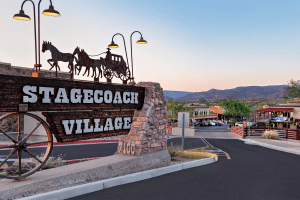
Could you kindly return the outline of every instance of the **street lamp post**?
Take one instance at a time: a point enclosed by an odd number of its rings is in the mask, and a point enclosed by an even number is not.
[[[21,9],[19,13],[14,15],[14,17],[13,18],[18,20],[29,21],[31,20],[29,16],[25,14],[23,9],[23,5],[28,1],[32,2],[33,6],[34,20],[34,28],[35,46],[35,65],[34,65],[36,72],[35,76],[37,77],[37,74],[40,70],[41,65],[40,62],[40,4],[42,0],[39,1],[38,6],[38,43],[37,45],[36,32],[36,23],[35,6],[34,2],[31,0],[24,0],[21,6]],[[54,10],[54,8],[52,4],[52,0],[48,0],[50,1],[50,4],[49,9],[45,9],[43,12],[43,14],[49,16],[53,16],[57,17],[61,15],[60,14],[58,11]],[[38,56],[38,60],[37,58]]]
[[[142,35],[139,31],[135,31],[131,34],[130,39],[131,55],[131,65],[132,69],[131,71],[130,78],[129,78],[132,82],[133,85],[135,85],[133,74],[133,64],[132,47],[132,35],[137,32],[141,34],[140,40],[139,40],[135,43],[140,44],[147,44],[147,41],[143,39]],[[107,46],[110,48],[116,48],[120,47],[118,45],[114,43],[113,39],[115,35],[121,35],[123,37],[124,45],[126,54],[127,64],[129,68],[129,66],[126,47],[124,36],[122,34],[118,33],[117,33],[112,37],[112,41],[110,45]]]
[[[135,84],[133,74],[133,63],[132,48],[132,35],[137,32],[140,33],[141,37],[139,38],[141,39],[136,42],[138,44],[147,44],[147,41],[143,39],[141,32],[137,31],[135,31],[131,34],[130,38],[131,54],[131,64],[132,68],[131,75],[131,79],[133,83],[134,86]]]
[[[127,52],[126,48],[125,39],[123,35],[119,33],[117,33],[113,35],[111,44],[107,46],[110,48],[118,48],[119,46],[113,42],[115,41],[113,40],[116,35],[118,35],[122,36],[124,44],[125,51],[127,63],[128,68],[129,66]]]

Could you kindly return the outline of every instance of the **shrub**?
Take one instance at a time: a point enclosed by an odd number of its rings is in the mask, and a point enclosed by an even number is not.
[[[201,155],[197,155],[193,154],[193,152],[189,150],[190,151],[184,151],[184,149],[180,146],[173,146],[173,143],[171,143],[171,145],[167,148],[169,153],[171,157],[171,161],[176,161],[176,157],[192,159],[199,159],[206,158],[206,157]],[[205,150],[201,148],[200,152]],[[199,150],[196,151],[199,152]]]
[[[268,139],[279,140],[278,134],[274,131],[272,130],[268,131],[265,131],[263,134],[262,139]]]
[[[178,156],[180,151],[183,151],[182,147],[177,146],[173,146],[173,143],[171,143],[171,144],[167,149],[171,157],[171,161],[175,161],[176,160],[175,157]]]
[[[42,169],[46,169],[59,167],[65,165],[65,162],[63,160],[63,156],[61,153],[57,158],[49,157],[49,158],[46,163],[42,168]],[[43,155],[39,156],[36,156],[40,159],[42,159],[42,157]],[[37,163],[39,162],[34,159],[30,158],[31,159],[35,162]]]
[[[269,126],[270,122],[271,121],[266,121],[265,124],[267,126]]]

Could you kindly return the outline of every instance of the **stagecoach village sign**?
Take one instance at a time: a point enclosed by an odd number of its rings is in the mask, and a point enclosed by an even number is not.
[[[11,112],[21,112],[40,111],[45,116],[50,128],[51,132],[56,138],[58,142],[67,142],[95,138],[122,135],[118,149],[120,153],[125,154],[142,155],[166,149],[166,126],[167,122],[166,115],[166,105],[162,89],[158,83],[142,82],[135,86],[94,82],[44,78],[38,78],[4,75],[0,75],[0,85],[1,89],[0,102],[0,111]]]
[[[40,94],[41,102],[45,104],[50,104],[51,102],[50,96],[53,95],[54,97],[54,104],[62,103],[85,104],[95,103],[98,104],[104,103],[109,104],[109,103],[116,104],[138,104],[138,92],[127,92],[117,91],[113,92],[109,90],[100,90],[78,89],[74,88],[70,90],[70,98],[67,94],[66,88],[58,88],[55,93],[55,87],[44,87],[24,85],[23,89],[23,103],[36,103],[39,98],[37,94]],[[131,117],[116,117],[113,124],[112,118],[105,118],[105,126],[102,125],[100,126],[101,119],[97,118],[92,121],[89,119],[62,120],[64,131],[66,135],[71,135],[74,131],[74,124],[76,123],[77,128],[74,134],[109,131],[125,129],[130,129]],[[84,128],[82,131],[82,122],[84,124]],[[91,126],[88,125],[91,123],[95,124]]]

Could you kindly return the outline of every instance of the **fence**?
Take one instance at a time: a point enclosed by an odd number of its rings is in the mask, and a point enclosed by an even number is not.
[[[249,128],[245,128],[244,132],[244,136],[246,137],[251,136],[262,136],[265,131],[267,130],[271,130],[275,131],[278,135],[279,139],[289,139],[300,140],[300,130],[286,129],[271,128],[267,127],[251,127],[249,133]]]

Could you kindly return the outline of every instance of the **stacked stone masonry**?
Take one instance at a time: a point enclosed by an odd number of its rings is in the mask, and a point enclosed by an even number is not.
[[[167,146],[166,126],[167,124],[167,111],[166,102],[163,93],[163,89],[161,88],[159,83],[147,82],[141,82],[136,85],[145,88],[145,96],[143,108],[135,111],[129,134],[121,136],[119,144],[118,149],[119,154],[130,155],[134,155],[139,156],[156,152],[166,150]]]

